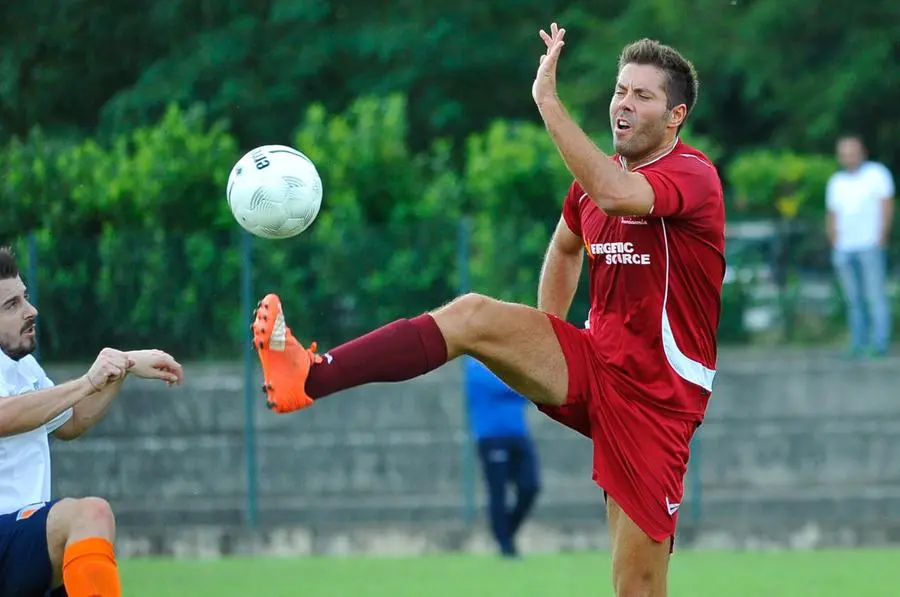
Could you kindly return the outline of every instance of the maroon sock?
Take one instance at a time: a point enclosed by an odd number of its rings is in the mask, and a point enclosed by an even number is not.
[[[400,319],[339,346],[322,355],[323,361],[312,366],[305,387],[309,397],[317,399],[342,390],[373,382],[395,382],[407,380],[424,374],[441,366],[447,361],[447,346],[442,333],[431,315],[425,314],[412,319]]]

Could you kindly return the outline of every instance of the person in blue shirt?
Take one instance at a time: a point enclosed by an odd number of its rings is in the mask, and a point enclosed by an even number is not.
[[[528,431],[525,410],[529,401],[509,387],[478,360],[467,356],[464,361],[465,382],[471,433],[476,441],[488,491],[491,529],[503,557],[516,557],[518,553],[515,542],[515,536],[532,508],[540,489],[536,452]],[[515,486],[516,500],[510,508],[507,498],[509,485]]]

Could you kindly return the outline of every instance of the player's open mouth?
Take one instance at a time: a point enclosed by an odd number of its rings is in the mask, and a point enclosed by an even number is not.
[[[621,118],[615,119],[615,128],[616,132],[623,132],[631,130],[632,126],[630,122]]]
[[[22,329],[22,335],[29,337],[33,337],[35,334],[35,324],[31,324]]]

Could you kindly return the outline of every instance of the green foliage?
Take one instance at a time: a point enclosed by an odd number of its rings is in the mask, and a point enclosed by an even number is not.
[[[4,207],[3,216],[0,220],[0,238],[13,236],[24,230],[34,229],[48,222],[59,222],[65,219],[78,217],[73,208],[57,198],[69,196],[70,189],[59,173],[58,155],[75,152],[68,143],[48,139],[41,129],[35,129],[24,141],[16,138],[0,150],[0,159],[5,167],[4,176],[0,177],[0,201]]]
[[[685,126],[682,130],[680,137],[682,141],[694,147],[705,154],[714,164],[718,162],[725,156],[725,151],[722,145],[712,137],[701,135],[694,132],[693,127],[689,126]]]
[[[700,100],[692,119],[699,133],[714,137],[727,151],[726,159],[743,148],[764,144],[800,151],[830,151],[835,136],[844,129],[857,129],[869,140],[873,155],[900,169],[900,120],[888,118],[900,100],[900,71],[895,66],[895,40],[900,38],[896,6],[889,0],[826,7],[812,1],[636,0],[626,3],[603,0],[587,3],[488,0],[452,5],[404,1],[390,10],[363,0],[274,0],[270,2],[178,0],[143,0],[114,4],[88,0],[61,2],[38,0],[6,5],[0,31],[0,137],[26,134],[38,125],[54,137],[98,135],[110,140],[130,129],[155,123],[171,103],[206,105],[213,119],[228,118],[240,147],[287,140],[304,110],[315,102],[340,113],[358,97],[401,92],[409,97],[409,146],[419,153],[437,137],[449,137],[458,148],[470,134],[486,129],[495,118],[538,121],[528,91],[542,46],[536,32],[555,18],[569,30],[559,74],[565,101],[586,115],[590,130],[606,130],[606,112],[621,46],[646,35],[674,45],[695,63],[701,78]]]
[[[805,155],[787,151],[754,150],[740,155],[729,166],[728,177],[733,189],[738,210],[748,215],[778,217],[788,220],[799,218],[821,219],[824,215],[826,184],[836,166],[830,158],[817,155]]]
[[[541,261],[551,232],[559,216],[562,199],[572,179],[545,130],[535,125],[497,121],[485,133],[473,135],[468,141],[465,175],[466,190],[472,206],[473,222],[471,274],[474,289],[499,298],[534,304]]]
[[[221,122],[209,125],[201,107],[184,111],[172,105],[156,125],[138,128],[119,137],[106,148],[91,138],[75,144],[50,140],[38,128],[24,140],[14,139],[0,151],[0,158],[8,167],[8,174],[0,183],[0,201],[11,208],[0,223],[0,234],[7,236],[38,227],[79,235],[98,234],[106,228],[181,231],[228,224],[227,206],[219,200],[236,150],[236,144]]]

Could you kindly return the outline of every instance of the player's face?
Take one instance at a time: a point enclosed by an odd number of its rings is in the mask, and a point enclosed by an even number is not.
[[[36,330],[35,326],[38,312],[28,300],[25,286],[20,277],[0,280],[0,349],[8,356],[14,360],[18,360],[32,353],[36,347]]]
[[[837,158],[842,167],[850,171],[856,170],[865,158],[865,151],[861,143],[858,139],[850,138],[839,140],[836,148]]]
[[[677,124],[673,127],[672,112],[667,108],[666,75],[663,71],[652,65],[626,64],[619,72],[615,90],[610,105],[610,120],[616,152],[628,159],[634,160],[649,155],[673,138]]]

